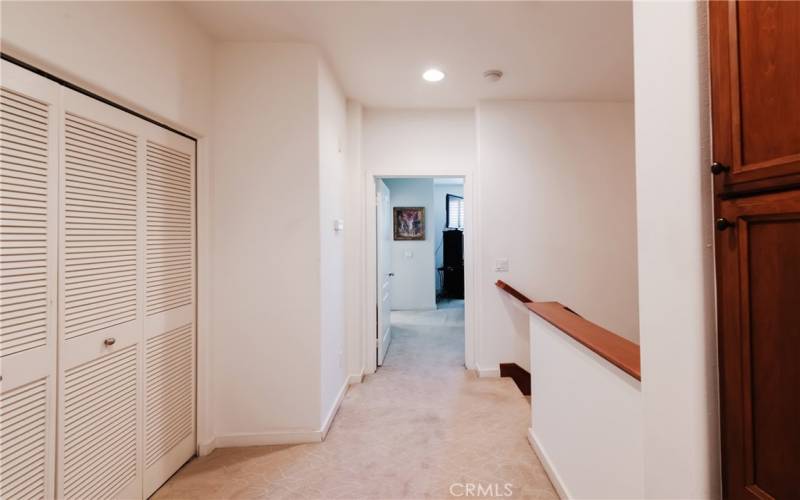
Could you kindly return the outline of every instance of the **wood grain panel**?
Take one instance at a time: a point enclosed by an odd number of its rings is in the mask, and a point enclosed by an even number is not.
[[[717,240],[721,406],[723,457],[723,483],[726,497],[734,499],[763,498],[794,498],[800,496],[800,484],[796,480],[796,471],[800,469],[800,400],[797,396],[797,383],[800,373],[796,358],[800,348],[800,197],[800,190],[721,201],[720,214],[734,225],[718,233]]]
[[[514,288],[510,285],[501,280],[496,280],[495,286],[499,288],[507,293],[524,304],[524,303],[533,302],[533,300],[529,298]]]
[[[711,73],[714,160],[730,168],[728,172],[720,175],[715,182],[718,191],[737,192],[761,191],[800,186],[800,76],[800,1],[719,1],[709,3],[710,24]]]
[[[759,168],[760,164],[772,162],[778,159],[789,159],[800,155],[800,2],[758,1],[738,2],[738,26],[740,99],[741,159],[744,168]],[[787,87],[791,82],[795,84],[794,88]]]
[[[749,344],[751,392],[751,422],[750,426],[753,463],[753,482],[776,498],[800,498],[800,481],[786,474],[789,470],[800,471],[800,416],[800,394],[797,385],[800,381],[800,364],[797,359],[800,348],[800,214],[793,219],[753,220],[748,223],[747,273],[749,278],[749,326],[745,342]]]

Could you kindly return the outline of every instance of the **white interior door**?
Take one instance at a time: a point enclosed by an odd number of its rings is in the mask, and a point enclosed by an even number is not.
[[[194,141],[153,125],[146,131],[145,152],[145,229],[144,396],[144,496],[148,497],[195,453],[195,448],[195,300],[195,278]]]
[[[56,356],[56,303],[58,172],[58,129],[60,86],[6,61],[2,61],[0,78],[0,421],[0,498],[52,498],[54,486]]]
[[[59,418],[59,459],[58,496],[66,498],[146,498],[195,453],[195,368],[194,141],[81,94],[64,89],[61,207],[62,247],[60,254],[61,376]]]
[[[391,300],[392,256],[391,248],[393,237],[392,211],[390,199],[390,191],[382,180],[376,179],[377,204],[376,214],[377,226],[377,309],[377,364],[382,366],[391,338]]]
[[[112,106],[62,86],[4,60],[0,80],[0,402],[0,498],[146,498],[195,453],[195,142]]]
[[[68,89],[63,89],[60,207],[59,297],[60,377],[57,497],[62,498],[140,498],[142,494],[141,441],[142,348],[143,302],[142,196],[143,174],[141,148],[145,122],[127,113]]]

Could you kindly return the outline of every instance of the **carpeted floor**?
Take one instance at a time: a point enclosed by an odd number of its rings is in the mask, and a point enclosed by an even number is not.
[[[359,385],[350,387],[325,442],[304,445],[219,449],[206,457],[192,460],[153,496],[158,499],[287,498],[319,499],[326,498],[430,498],[507,496],[511,492],[513,498],[558,499],[542,467],[525,438],[530,418],[530,404],[509,378],[480,379],[463,367],[463,308],[450,303],[436,311],[392,313],[393,337],[384,366]]]

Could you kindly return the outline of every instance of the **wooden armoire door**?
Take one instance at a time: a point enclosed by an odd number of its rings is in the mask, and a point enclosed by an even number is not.
[[[800,498],[800,361],[797,356],[800,352],[800,189],[783,192],[725,200],[720,203],[717,240],[719,281],[719,333],[725,498]]]
[[[800,342],[800,2],[709,2],[713,135],[716,238],[723,492],[724,498],[800,498]]]
[[[800,187],[800,1],[746,1],[738,2],[709,2],[712,82],[712,105],[716,189],[728,191],[741,191],[791,185]]]

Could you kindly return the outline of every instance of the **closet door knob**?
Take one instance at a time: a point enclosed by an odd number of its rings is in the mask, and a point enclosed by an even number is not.
[[[111,346],[115,344],[116,340],[115,338],[111,337],[104,339],[104,342],[103,342],[105,346]]]
[[[715,222],[715,226],[718,231],[723,231],[731,227],[734,227],[734,223],[731,222],[724,218],[718,218]]]
[[[730,171],[730,167],[727,166],[717,162],[713,162],[710,168],[711,172],[713,175],[717,175]]]

